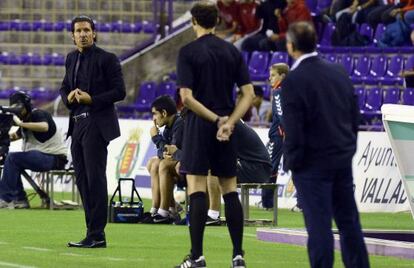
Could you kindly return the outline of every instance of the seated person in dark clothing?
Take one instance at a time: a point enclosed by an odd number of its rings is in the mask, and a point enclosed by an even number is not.
[[[170,96],[164,95],[159,97],[152,103],[151,108],[154,122],[154,126],[150,129],[150,133],[153,142],[157,148],[157,156],[152,158],[148,162],[147,167],[151,175],[152,205],[150,212],[152,216],[159,215],[163,216],[166,214],[175,214],[175,202],[173,201],[172,190],[171,188],[167,196],[171,197],[166,200],[161,197],[161,189],[160,184],[164,181],[161,177],[166,175],[170,170],[175,170],[175,167],[180,160],[181,154],[181,142],[179,141],[182,137],[183,125],[183,119],[177,113],[175,102]],[[164,131],[160,133],[159,127],[165,127]],[[164,201],[166,205],[162,206]]]
[[[286,0],[267,0],[257,6],[256,11],[256,17],[262,21],[262,27],[260,31],[256,34],[250,37],[243,41],[242,46],[242,50],[250,52],[255,51],[268,51],[268,44],[276,41],[279,31],[278,24],[278,20],[275,14],[276,10],[283,10],[286,6]]]
[[[272,166],[271,166],[269,154],[265,146],[256,132],[241,120],[235,125],[235,130],[233,134],[236,141],[237,149],[237,183],[264,183],[269,182]],[[208,181],[208,189],[210,204],[206,225],[218,225],[219,223],[220,192],[218,178],[213,176],[209,176]]]
[[[14,141],[19,139],[23,139],[22,152],[12,152],[8,154],[5,160],[2,176],[0,183],[0,208],[30,208],[27,198],[26,193],[23,188],[21,177],[22,172],[27,169],[37,172],[43,172],[55,169],[62,169],[66,163],[67,148],[65,147],[61,133],[57,130],[56,125],[52,117],[48,112],[38,109],[32,109],[30,96],[23,92],[15,92],[10,97],[10,105],[13,107],[22,107],[19,114],[13,116],[14,124],[20,128],[15,132],[10,134],[10,140]]]
[[[254,85],[254,90],[255,96],[253,100],[251,108],[246,112],[242,119],[247,122],[251,122],[253,124],[257,124],[260,122],[261,118],[260,119],[261,111],[261,107],[263,102],[264,92],[262,87],[257,85]],[[240,95],[240,91],[237,92],[237,97],[241,96]],[[236,103],[238,100],[237,98]]]

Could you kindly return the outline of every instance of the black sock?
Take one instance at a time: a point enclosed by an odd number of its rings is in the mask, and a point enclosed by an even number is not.
[[[207,204],[206,193],[202,192],[196,192],[191,194],[189,199],[190,205],[190,218],[189,220],[190,226],[189,226],[191,242],[191,254],[193,259],[197,259],[203,255],[203,236],[205,227],[205,223],[207,218]]]
[[[223,195],[223,197],[225,204],[225,213],[227,224],[232,241],[233,245],[233,258],[238,255],[243,255],[242,247],[243,231],[244,222],[243,211],[237,192],[233,192]]]

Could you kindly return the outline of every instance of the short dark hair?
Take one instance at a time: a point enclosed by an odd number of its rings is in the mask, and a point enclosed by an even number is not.
[[[154,100],[151,105],[151,109],[153,108],[161,113],[164,109],[167,113],[168,116],[173,115],[177,113],[176,103],[175,102],[170,95],[161,95]]]
[[[96,32],[95,28],[95,24],[91,17],[84,15],[81,15],[74,17],[71,22],[71,31],[73,35],[75,28],[75,23],[82,22],[88,22],[90,24],[92,31]],[[95,43],[97,40],[95,36],[94,41]]]
[[[22,91],[16,91],[9,96],[9,102],[10,106],[11,106],[18,103],[24,104],[23,105],[28,113],[31,113],[32,109],[31,101],[31,97],[26,93]]]
[[[310,53],[316,50],[317,39],[316,32],[313,25],[308,22],[302,21],[300,22],[294,23],[289,26],[287,34],[287,38],[293,45],[295,50],[300,51],[304,53]]]
[[[190,12],[193,18],[200,26],[206,29],[210,29],[216,26],[217,25],[218,17],[218,10],[217,6],[213,3],[205,1],[201,2],[196,2],[191,9]]]

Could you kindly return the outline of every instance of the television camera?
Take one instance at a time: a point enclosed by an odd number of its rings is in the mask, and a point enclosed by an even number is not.
[[[13,125],[14,121],[13,120],[13,116],[21,114],[25,107],[25,103],[21,102],[16,103],[9,106],[0,106],[0,164],[2,168],[9,151],[10,141],[9,131]],[[23,176],[33,188],[42,200],[44,204],[50,205],[50,198],[48,194],[42,190],[24,169],[22,173]],[[28,100],[30,106],[30,96]],[[12,96],[10,101],[12,104]]]

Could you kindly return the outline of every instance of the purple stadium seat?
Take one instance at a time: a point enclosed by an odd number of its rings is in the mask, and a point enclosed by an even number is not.
[[[142,28],[144,33],[155,33],[157,29],[157,25],[153,24],[155,23],[151,21],[143,21],[142,24]]]
[[[362,114],[371,115],[377,115],[381,113],[380,110],[382,103],[382,99],[383,95],[382,93],[382,89],[377,87],[373,87],[375,88],[366,89],[366,101],[364,106],[361,112]]]
[[[61,21],[58,21],[54,23],[54,31],[63,31],[65,28],[65,22]]]
[[[117,22],[112,22],[111,25],[111,31],[114,32],[121,32],[123,22],[121,21],[115,21]]]
[[[400,74],[403,69],[403,61],[404,63],[403,57],[399,55],[395,55],[389,59],[389,62],[387,71],[384,76],[382,83],[388,85],[392,85],[397,84],[402,85],[403,81],[403,80],[400,76]]]
[[[270,102],[271,98],[271,92],[272,90],[270,85],[268,84],[265,84],[261,85],[261,86],[263,90],[263,97],[265,100],[269,100]]]
[[[20,55],[20,64],[30,64],[32,63],[33,53],[29,52],[28,53],[24,53]]]
[[[136,100],[134,104],[135,109],[140,112],[149,112],[152,101],[155,99],[156,93],[156,86],[155,82],[143,82],[140,87],[140,90],[138,94],[138,98]]]
[[[54,31],[54,23],[49,21],[45,21],[42,26],[42,30],[48,32]]]
[[[323,48],[321,47],[330,47],[331,45],[331,38],[333,31],[334,33],[335,28],[335,24],[333,23],[330,23],[326,24],[320,41],[321,49]]]
[[[46,53],[43,55],[42,64],[43,65],[48,65],[52,64],[53,60],[53,54]]]
[[[350,76],[353,73],[354,69],[354,61],[352,56],[348,54],[349,55],[345,54],[340,58],[339,57],[338,63],[342,64]]]
[[[386,88],[384,89],[383,90],[383,104],[398,104],[400,101],[400,90],[397,88]]]
[[[337,59],[337,55],[335,54],[326,54],[325,56],[324,54],[324,59],[325,59],[330,62],[335,63],[336,63]]]
[[[156,96],[156,83],[154,82],[143,82],[140,87],[137,97],[134,103],[130,105],[117,105],[117,107],[118,111],[125,115],[130,115],[128,116],[134,115],[135,112],[150,112],[151,103],[153,102]]]
[[[11,23],[8,21],[1,21],[0,24],[0,31],[9,31],[11,27]]]
[[[271,57],[269,66],[270,66],[277,63],[284,63],[289,64],[289,57],[287,52],[274,52]]]
[[[371,84],[376,84],[382,81],[387,69],[387,58],[384,56],[378,56],[373,59],[371,68],[367,77],[363,79],[366,83]]]
[[[375,33],[373,40],[373,45],[379,44],[378,43],[378,39],[379,41],[382,37],[384,32],[385,32],[386,26],[384,24],[380,23],[381,24],[378,24],[376,28]]]
[[[407,105],[414,105],[414,88],[404,88],[402,92],[402,104]]]
[[[65,65],[65,55],[58,53],[53,53],[52,56],[52,65],[61,66]]]
[[[318,1],[316,0],[305,0],[306,5],[310,11],[310,12],[315,14],[319,14],[318,9],[317,11],[317,7]]]
[[[33,27],[32,22],[27,21],[23,21],[21,24],[21,31],[32,31]]]
[[[265,80],[268,75],[266,72],[268,65],[269,58],[269,54],[266,52],[253,51],[255,52],[252,52],[248,67],[249,68],[249,72],[252,80],[259,81],[261,81]]]
[[[1,62],[4,64],[13,65],[17,65],[21,63],[21,61],[20,56],[19,56],[12,52],[2,52],[1,55]]]
[[[138,33],[141,32],[142,28],[142,23],[140,22],[135,22],[134,24],[133,31],[134,33]]]
[[[13,20],[10,23],[10,29],[13,30],[19,31],[21,27],[21,20],[17,19]]]
[[[65,27],[66,31],[71,31],[71,20],[66,20],[65,23]],[[98,28],[98,23],[95,23],[95,26],[97,30]]]
[[[135,24],[127,22],[123,22],[121,28],[121,32],[125,33],[129,33],[133,32],[133,30],[135,26]]]
[[[30,90],[30,94],[33,100],[37,102],[48,102],[54,100],[58,95],[59,94],[57,90],[54,90],[42,87],[37,87],[39,88],[32,88],[34,89]]]
[[[355,93],[358,97],[358,104],[361,111],[365,105],[366,92],[364,87],[357,87],[359,88],[355,88]]]
[[[17,91],[17,90],[21,88],[16,89],[14,88],[10,88],[8,89],[0,90],[0,99],[6,100],[9,99],[10,95]]]
[[[110,23],[96,23],[95,25],[98,32],[111,32],[112,26]]]
[[[366,36],[368,37],[370,42],[372,42],[373,37],[374,33],[374,31],[370,25],[366,23],[364,23],[360,26],[359,31],[359,33],[364,36]]]
[[[322,10],[323,11],[331,6],[332,0],[318,0],[317,3],[317,9],[319,12],[319,14]]]
[[[38,21],[33,21],[32,24],[32,29],[33,31],[37,31],[41,29],[42,29],[44,21],[45,20],[36,20]]]
[[[42,57],[41,55],[37,53],[33,53],[32,57],[31,58],[31,64],[34,65],[42,65],[43,63]]]
[[[369,74],[371,59],[367,56],[360,56],[357,60],[352,76],[352,80],[357,83],[359,83]]]
[[[175,82],[169,81],[167,82],[161,82],[158,86],[157,92],[157,96],[166,95],[168,95],[176,99],[177,95],[177,90]]]
[[[404,70],[414,70],[414,55],[412,55],[406,59]]]

